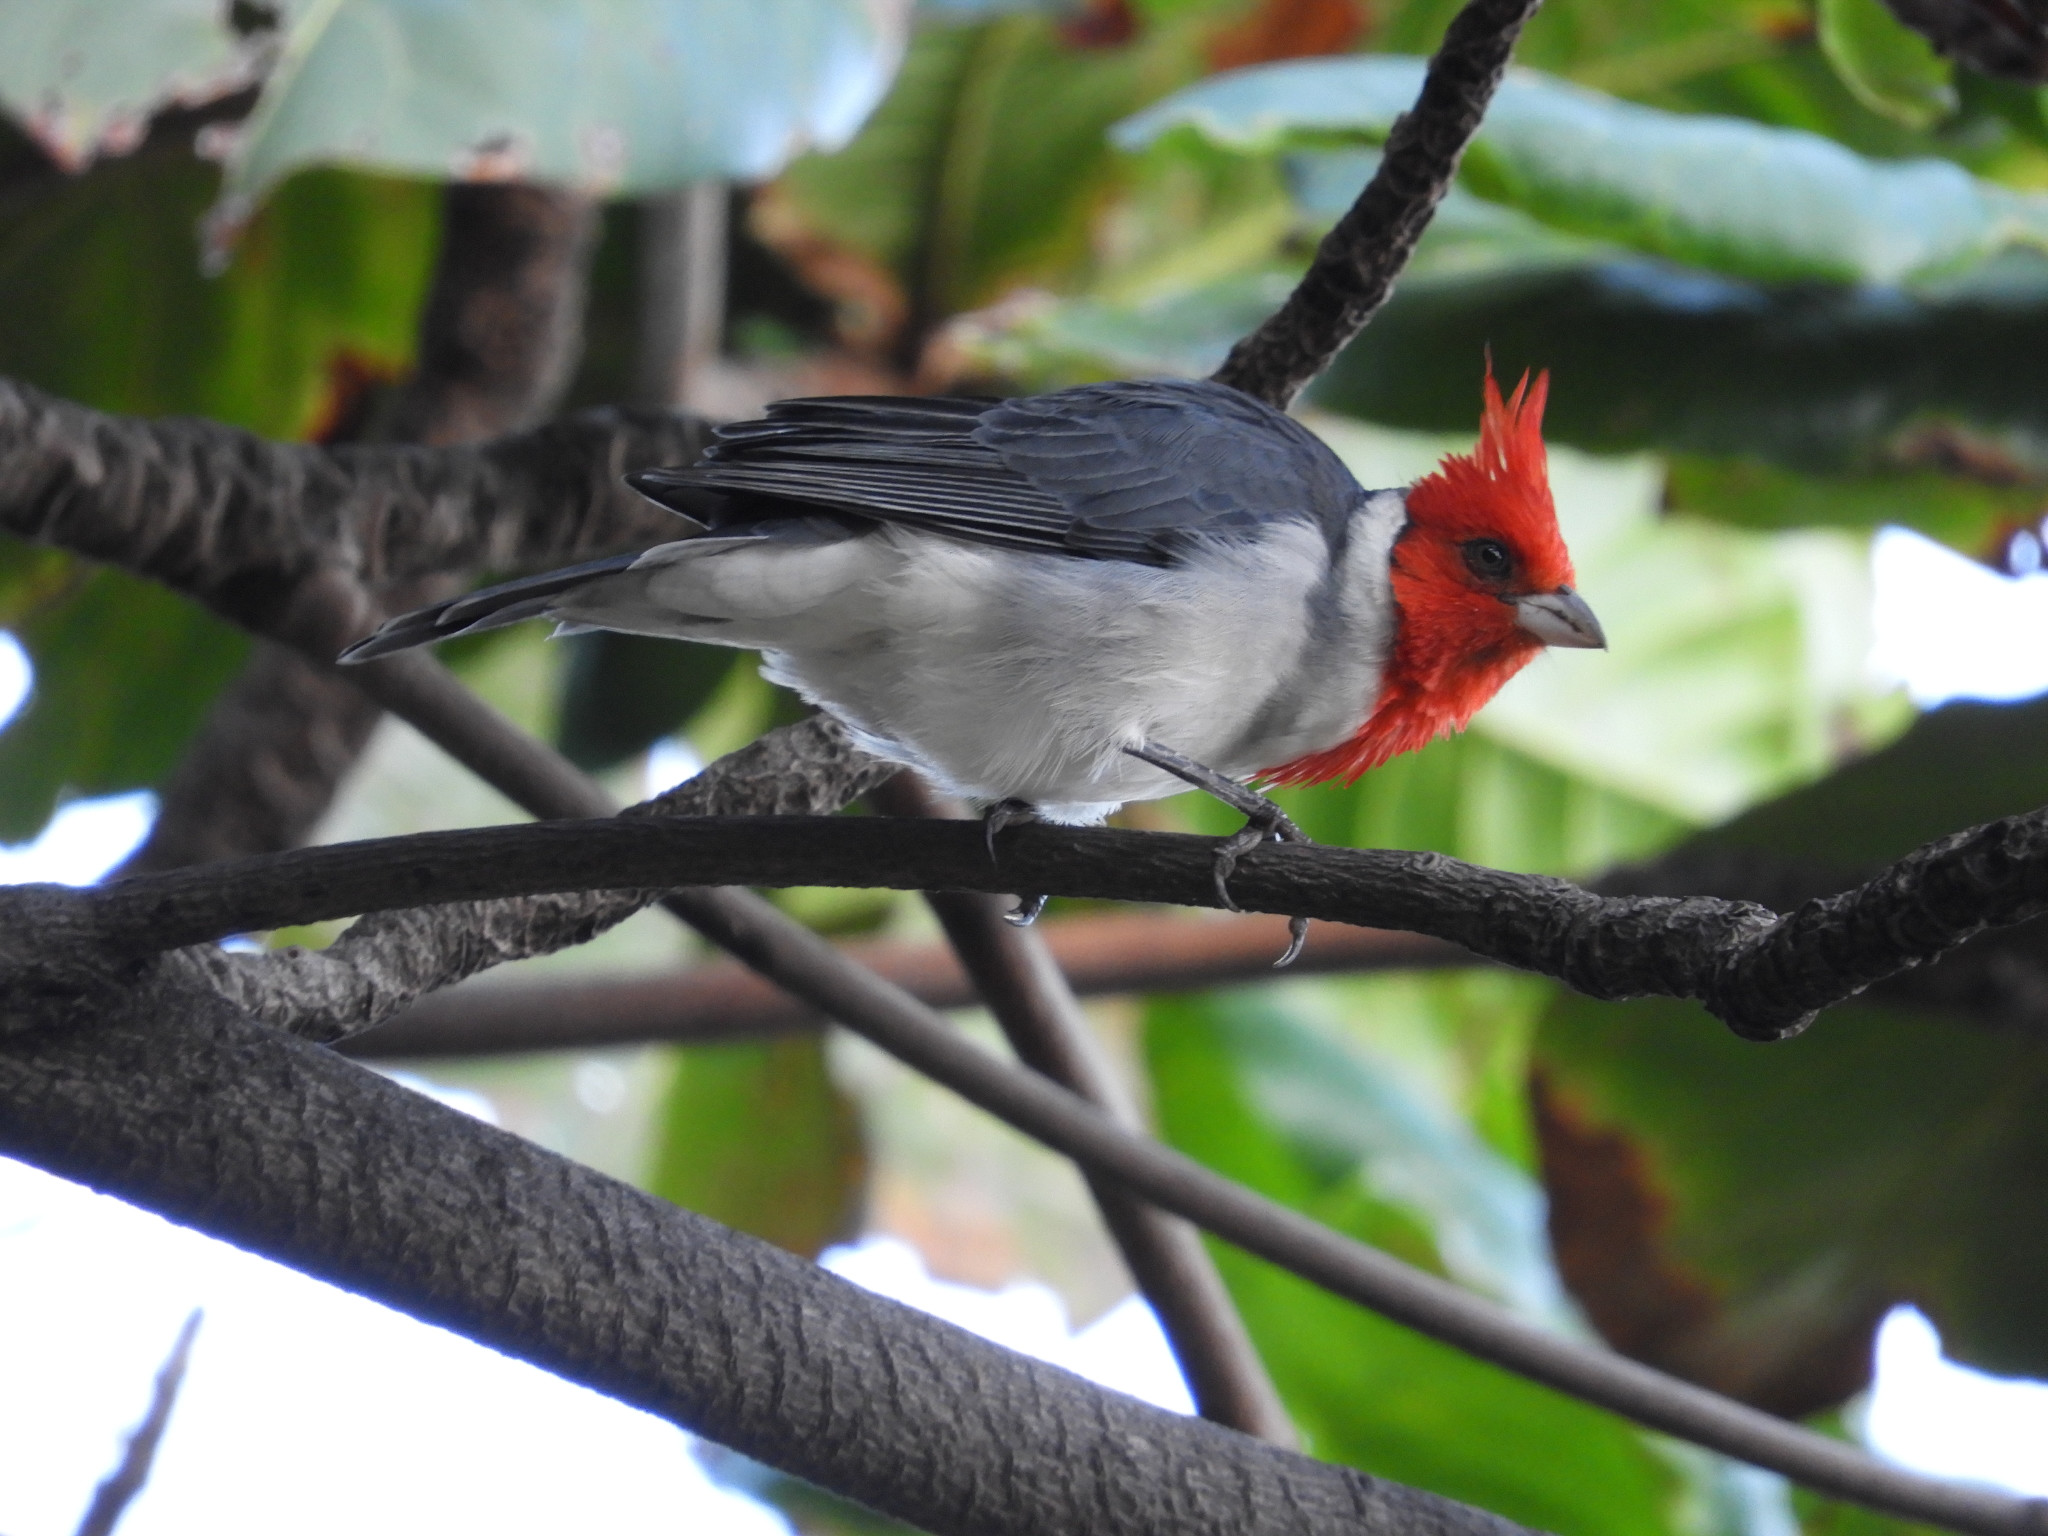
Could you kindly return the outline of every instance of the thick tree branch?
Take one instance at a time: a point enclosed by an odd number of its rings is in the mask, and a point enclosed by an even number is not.
[[[1299,1444],[1293,1425],[1196,1227],[1145,1205],[1124,1188],[1085,1171],[1096,1205],[1140,1291],[1157,1315],[1199,1411],[1210,1419],[1291,1449]],[[1099,1108],[1125,1131],[1143,1134],[1144,1122],[1038,932],[1008,923],[1002,898],[960,891],[931,891],[926,897],[960,961],[1021,1062]],[[961,812],[907,771],[874,790],[869,799],[886,814],[944,820]]]
[[[90,1031],[13,1034],[0,1052],[0,1149],[583,1383],[941,1536],[1039,1536],[1050,1530],[1121,1536],[1510,1536],[1518,1529],[1492,1515],[1148,1407],[856,1288],[813,1266],[408,1092],[326,1052],[251,1024],[217,999],[170,986],[129,993]]]
[[[1284,409],[1364,327],[1383,304],[1455,176],[1460,161],[1507,66],[1516,39],[1541,0],[1469,0],[1447,29],[1414,107],[1396,121],[1375,174],[1347,212],[1322,240],[1308,271],[1279,311],[1234,347],[1213,378]]]
[[[5,895],[11,933],[0,944],[10,969],[35,965],[44,945],[31,935],[71,933],[101,951],[133,958],[248,931],[414,905],[605,888],[649,889],[671,884],[823,885],[996,891],[1022,889],[1095,899],[1215,906],[1209,866],[1214,840],[1192,836],[1030,826],[1005,837],[998,870],[973,826],[838,819],[652,818],[478,829],[332,846],[117,882],[95,890],[20,886]],[[1431,854],[1274,844],[1246,856],[1232,890],[1243,908],[1425,934],[1606,999],[1656,995],[1697,998],[1746,1039],[1781,1039],[1804,1028],[1818,1011],[1989,928],[2048,913],[2048,811],[1986,824],[1927,845],[1862,886],[1780,916],[1755,905],[1708,898],[1604,897],[1556,878],[1510,874]]]
[[[600,977],[465,986],[423,998],[351,1048],[351,1054],[379,1058],[463,1056],[655,1042],[708,1042],[812,1031],[829,1019],[735,962],[721,960],[673,972],[621,980]],[[1035,929],[1074,991],[1082,997],[1202,988],[1285,976],[1468,966],[1475,963],[1465,951],[1420,937],[1330,924],[1314,925],[1304,955],[1284,974],[1271,965],[1288,940],[1285,919],[1249,915],[1211,922],[1150,913],[1047,921]],[[931,1008],[973,1007],[980,996],[948,944],[885,940],[842,946],[848,961],[876,973]]]
[[[616,1263],[651,1283],[740,1237],[699,1222],[686,1253],[639,1256],[638,1244],[598,1219],[613,1203],[602,1178],[479,1125],[483,1162],[448,1166],[444,1147],[391,1120],[376,1092],[357,1091],[285,1038],[246,1023],[219,998],[166,973],[125,989],[110,977],[90,1010],[53,1008],[21,987],[7,993],[13,1031],[0,1030],[0,1147],[649,1407],[645,1371],[674,1359],[669,1337],[643,1342],[585,1273],[534,1273],[518,1258],[527,1237],[569,1230],[570,1248],[607,1270]],[[1066,1090],[982,1052],[878,979],[843,975],[844,962],[821,938],[733,903],[700,905],[692,920],[753,966],[846,1019],[882,1048],[1097,1172],[1322,1286],[1468,1352],[1659,1429],[1884,1511],[1987,1536],[2048,1536],[2048,1504],[1928,1479],[1601,1349],[1537,1330],[1484,1301],[1266,1200],[1159,1145],[1130,1135]],[[748,1314],[753,1337],[768,1314],[801,1349],[837,1380],[843,1313],[817,1303],[815,1271],[791,1277],[718,1259],[710,1290]],[[819,1468],[817,1446],[760,1446],[759,1426],[671,1411],[678,1420],[781,1467],[941,1530],[955,1529],[902,1507],[919,1492],[864,1463],[875,1482],[856,1482],[843,1461]],[[786,1403],[789,1365],[691,1355],[662,1401],[756,1391],[759,1413]],[[730,1339],[731,1325],[666,1294],[635,1311],[688,1334]],[[872,1345],[884,1376],[952,1366],[936,1347],[899,1339]],[[1005,1439],[1011,1407],[995,1393],[975,1409]],[[565,1361],[549,1352],[587,1327],[603,1341]],[[806,1396],[794,1408],[807,1434],[824,1430]],[[1008,1506],[976,1515],[999,1530]],[[354,1177],[363,1158],[375,1172],[367,1184]],[[1118,1529],[1050,1522],[1041,1529]],[[681,1214],[628,1190],[629,1200]]]
[[[186,418],[146,420],[108,415],[45,394],[17,381],[0,380],[0,532],[65,548],[161,582],[259,634],[295,639],[290,607],[302,583],[322,569],[353,575],[370,584],[445,571],[530,566],[671,536],[681,525],[623,485],[620,476],[635,466],[691,461],[706,441],[706,425],[695,418],[623,409],[586,412],[477,447],[319,446],[272,442],[216,423]]]

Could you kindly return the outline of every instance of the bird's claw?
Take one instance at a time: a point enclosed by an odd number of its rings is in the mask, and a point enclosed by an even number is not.
[[[1045,894],[1020,897],[1017,906],[1004,914],[1004,920],[1014,927],[1023,928],[1031,926],[1042,912],[1049,899]]]
[[[992,864],[997,863],[996,839],[998,834],[1010,825],[1036,820],[1035,809],[1027,802],[1012,798],[995,802],[988,807],[982,817],[986,847]]]
[[[1212,876],[1219,903],[1225,910],[1237,912],[1242,910],[1228,891],[1228,882],[1242,856],[1269,840],[1305,844],[1311,841],[1278,807],[1268,802],[1266,806],[1251,813],[1245,826],[1218,844],[1212,864]],[[1282,956],[1275,963],[1275,968],[1286,968],[1298,958],[1305,944],[1308,920],[1296,915],[1289,920],[1290,941]]]

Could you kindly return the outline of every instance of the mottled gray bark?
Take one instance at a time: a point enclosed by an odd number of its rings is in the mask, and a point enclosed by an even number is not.
[[[0,1047],[0,1149],[578,1381],[941,1536],[1155,1536],[1510,1536],[1520,1528],[1483,1512],[1151,1408],[862,1291],[813,1266],[415,1095],[327,1052],[259,1027],[208,993],[164,984],[111,995],[90,1029],[29,1028]]]

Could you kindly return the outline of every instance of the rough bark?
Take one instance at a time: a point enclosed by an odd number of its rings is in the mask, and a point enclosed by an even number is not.
[[[1299,1447],[1298,1435],[1196,1227],[1150,1207],[1112,1180],[1086,1175],[1095,1204],[1139,1290],[1152,1305],[1199,1411],[1206,1418],[1287,1448]],[[1039,933],[1008,922],[1003,898],[960,891],[929,891],[925,896],[982,999],[1022,1063],[1095,1105],[1129,1132],[1144,1133],[1143,1119]],[[940,819],[962,814],[908,771],[877,788],[869,798],[885,814]]]
[[[1454,1502],[1291,1454],[1200,1421],[1169,1415],[864,1292],[770,1245],[730,1231],[420,1097],[319,1049],[260,1028],[206,994],[159,986],[112,999],[94,1029],[16,1033],[0,1053],[0,1149],[605,1392],[941,1536],[1038,1536],[1053,1530],[1128,1536],[1319,1532],[1411,1536],[1509,1536],[1520,1527]]]

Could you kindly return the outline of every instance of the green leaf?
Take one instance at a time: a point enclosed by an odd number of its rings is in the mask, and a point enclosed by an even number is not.
[[[1468,186],[1560,229],[1741,277],[1889,283],[1964,270],[2013,245],[2048,247],[2048,197],[2010,192],[1943,160],[1873,161],[1816,134],[1732,118],[1671,113],[1609,97],[1534,72],[1518,70],[1502,84],[1465,164]],[[1120,125],[1116,142],[1134,149],[1178,129],[1254,154],[1332,138],[1382,138],[1420,90],[1424,60],[1388,56],[1353,56],[1261,66],[1201,81]]]
[[[1959,104],[1952,65],[1938,54],[1925,37],[1902,24],[1882,0],[1818,0],[1818,36],[1823,51],[1852,94],[1873,110],[1913,128],[1927,128],[1954,114]]]
[[[0,371],[101,409],[138,414],[197,413],[277,437],[303,434],[327,406],[340,364],[396,373],[410,360],[415,320],[438,236],[437,200],[430,187],[325,170],[293,180],[250,229],[230,270],[213,280],[200,275],[195,229],[218,180],[216,171],[184,155],[149,151],[72,178],[38,180],[7,199],[0,238]],[[158,783],[245,652],[245,640],[185,601],[146,584],[11,542],[0,546],[0,625],[15,629],[36,671],[29,707],[0,737],[0,838],[31,835],[64,796],[121,792]]]
[[[820,1038],[808,1037],[696,1047],[679,1051],[677,1073],[664,1110],[648,1189],[664,1198],[808,1257],[852,1235],[859,1225],[867,1157],[853,1104],[830,1080]]]
[[[248,229],[231,266],[216,279],[201,275],[195,230],[219,183],[217,170],[184,154],[148,152],[99,165],[81,177],[40,180],[5,200],[0,226],[0,370],[99,409],[144,415],[197,413],[278,438],[303,435],[318,420],[332,393],[334,369],[345,359],[374,372],[399,373],[411,360],[415,322],[438,242],[438,198],[432,187],[329,170],[294,179]]]
[[[0,107],[22,122],[60,165],[76,170],[101,152],[124,153],[140,140],[151,115],[169,104],[205,102],[249,83],[255,76],[261,54],[251,41],[238,36],[229,23],[229,7],[218,0],[125,0],[117,19],[97,0],[40,0],[0,8]]]
[[[1851,1004],[1834,1010],[1798,1039],[1766,1048],[1744,1043],[1693,1005],[1661,999],[1609,1006],[1562,994],[1542,1024],[1536,1054],[1547,1087],[1546,1176],[1556,1222],[1577,1232],[1591,1289],[1567,1260],[1566,1277],[1596,1316],[1620,1322],[1634,1352],[1784,1410],[1811,1411],[1856,1391],[1867,1371],[1869,1330],[1893,1303],[1910,1299],[1930,1314],[1955,1358],[2001,1374],[2048,1375],[2048,1320],[2035,1302],[2048,1284],[2048,1216],[2037,1195],[2048,1177],[2048,1125],[2037,1110],[2048,1084],[2048,1043],[2034,1031],[1988,1031],[1945,1018]]]
[[[1966,827],[2039,808],[2048,801],[2048,699],[2008,705],[1954,702],[1921,716],[1897,741],[1880,751],[1847,764],[1823,780],[1756,807],[1688,844],[1688,850],[1743,850],[1829,874],[1862,872],[1899,858],[1924,843]]]
[[[1155,46],[1080,51],[1065,44],[1051,20],[1017,14],[970,27],[929,27],[916,34],[895,86],[861,134],[842,151],[795,162],[774,187],[774,210],[782,240],[823,241],[856,254],[889,274],[913,320],[923,324],[989,301],[1006,285],[1081,263],[1089,257],[1087,216],[1113,165],[1105,137],[1109,124],[1189,73],[1184,63]]]
[[[2025,483],[2003,484],[1945,475],[1931,470],[1905,470],[1889,474],[1825,476],[1803,475],[1752,459],[1716,459],[1682,454],[1669,461],[1665,500],[1672,511],[1757,530],[1803,527],[1832,527],[1872,530],[1888,524],[1912,527],[1958,549],[1972,553],[1989,548],[1999,531],[2031,520],[2041,508],[2042,489]]]
[[[425,176],[526,177],[616,193],[663,189],[714,176],[763,178],[807,145],[836,146],[851,136],[888,84],[903,47],[906,11],[855,0],[760,0],[712,8],[682,0],[505,0],[487,7],[452,6],[429,0],[309,0],[287,28],[282,57],[231,157],[225,207],[234,217],[298,166],[335,161]]]
[[[610,768],[678,730],[707,704],[742,658],[738,651],[642,636],[598,632],[569,639],[557,742],[575,764],[593,772]]]
[[[64,799],[120,792],[156,783],[173,766],[216,691],[241,666],[248,639],[178,596],[116,571],[65,561],[63,584],[40,603],[0,613],[0,624],[13,631],[33,662],[34,680],[27,704],[0,732],[0,842],[16,842],[35,834]],[[8,545],[9,564],[41,566],[44,575],[55,574],[48,553]]]
[[[1498,369],[1509,378],[1528,367],[1550,367],[1554,381],[1545,437],[1603,453],[1651,448],[1762,461],[1807,475],[1860,475],[1956,465],[1985,480],[2048,482],[2048,395],[2039,388],[2037,359],[2048,349],[2048,267],[2026,254],[1938,296],[1813,285],[1773,290],[1639,260],[1405,285],[1318,385],[1312,398],[1322,406],[1393,426],[1435,431],[1471,430],[1472,360],[1490,345]]]
[[[1591,1535],[1666,1531],[1680,1479],[1640,1435],[1616,1419],[1471,1359],[1219,1245],[1217,1261],[1281,1394],[1314,1453],[1472,1502],[1534,1526]],[[1398,1085],[1354,1050],[1341,1080],[1304,1081],[1330,1060],[1333,1047],[1304,1029],[1269,993],[1231,993],[1210,998],[1158,1001],[1147,1007],[1145,1041],[1164,1136],[1177,1147],[1278,1200],[1431,1267],[1441,1267],[1425,1210],[1477,1196],[1474,1217],[1491,1199],[1477,1192],[1512,1184],[1514,1176],[1455,1126],[1403,1101]],[[1397,1170],[1428,1166],[1448,1146],[1459,1149],[1427,1197]],[[1507,1247],[1528,1262],[1541,1262],[1522,1225]],[[1292,1130],[1261,1109],[1262,1098],[1284,1109]],[[1487,1172],[1460,1185],[1457,1169]]]

